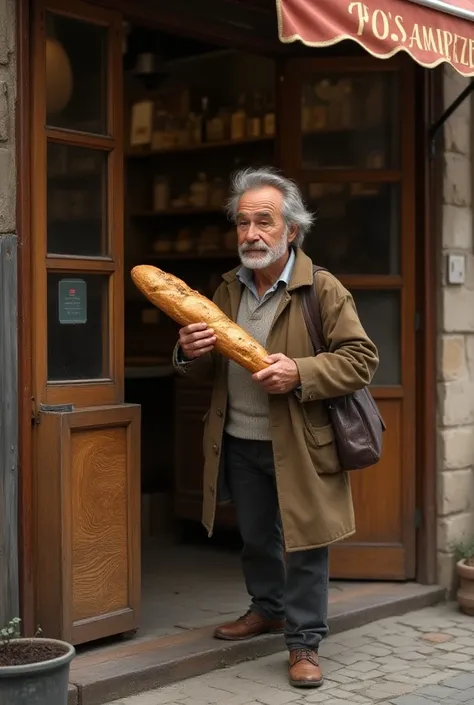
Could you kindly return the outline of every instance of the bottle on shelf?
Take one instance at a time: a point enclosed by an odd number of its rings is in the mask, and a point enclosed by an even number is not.
[[[169,117],[160,100],[156,102],[154,114],[151,146],[152,151],[159,151],[166,148],[167,139],[168,119]]]
[[[253,97],[252,104],[247,117],[247,129],[246,133],[248,138],[253,139],[258,139],[262,134],[262,116],[263,110],[262,105],[262,101],[260,93],[256,92]]]
[[[206,134],[208,142],[222,142],[224,139],[224,121],[223,117],[222,110],[219,110],[213,115],[209,119],[207,125],[207,134]]]
[[[244,139],[246,132],[246,120],[247,116],[246,109],[246,97],[244,93],[240,94],[237,108],[232,115],[231,122],[231,140],[236,141]]]
[[[200,172],[198,175],[196,180],[191,184],[189,200],[190,204],[195,208],[204,208],[208,205],[209,191],[209,185],[206,173]]]
[[[206,143],[208,140],[208,130],[210,118],[209,101],[207,97],[203,97],[201,103],[201,143]]]
[[[153,208],[155,212],[161,212],[167,210],[169,206],[169,201],[170,193],[168,180],[165,176],[157,175],[154,180],[153,197]]]
[[[268,137],[273,137],[276,132],[276,118],[274,96],[272,95],[267,98],[265,106],[263,122],[263,134]]]
[[[201,129],[199,120],[198,116],[194,112],[190,112],[188,116],[187,121],[188,143],[191,145],[195,145],[200,143]]]
[[[213,179],[210,186],[209,201],[209,205],[214,208],[218,209],[224,206],[226,197],[226,188],[225,183],[223,179],[219,177]]]

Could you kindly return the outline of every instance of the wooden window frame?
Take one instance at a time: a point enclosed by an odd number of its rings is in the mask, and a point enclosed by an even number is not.
[[[38,412],[40,404],[53,405],[71,403],[78,407],[120,403],[124,396],[123,283],[123,208],[124,198],[123,175],[123,109],[122,50],[122,21],[119,13],[75,0],[36,0],[33,7],[33,84],[32,127],[33,131],[32,174],[32,260],[35,273],[32,285],[32,327],[34,356],[33,377],[34,406]],[[107,48],[104,72],[107,77],[106,100],[107,119],[105,134],[86,133],[47,125],[46,106],[46,79],[45,60],[46,16],[48,12],[75,20],[107,28]],[[103,152],[108,155],[106,170],[107,191],[106,200],[108,252],[106,256],[93,257],[47,254],[47,149],[48,143],[87,148]],[[49,272],[62,272],[70,274],[103,274],[109,277],[107,329],[104,334],[107,345],[108,377],[104,379],[48,381],[47,321],[45,316],[47,296],[47,278]]]

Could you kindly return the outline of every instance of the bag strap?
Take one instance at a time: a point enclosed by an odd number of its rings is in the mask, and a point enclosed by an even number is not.
[[[317,294],[314,280],[315,276],[318,271],[328,271],[324,268],[319,266],[313,265],[313,285],[304,288],[301,299],[302,307],[305,323],[315,351],[315,355],[326,351],[326,347],[323,334],[321,313],[319,301]]]

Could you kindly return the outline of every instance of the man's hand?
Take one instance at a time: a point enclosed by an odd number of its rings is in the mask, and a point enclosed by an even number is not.
[[[260,384],[265,391],[270,394],[284,394],[289,392],[299,386],[300,380],[298,369],[296,363],[291,359],[281,353],[269,355],[266,359],[266,362],[270,363],[269,367],[252,375],[252,379],[256,382]]]
[[[189,360],[194,359],[212,351],[215,345],[216,338],[212,329],[208,328],[207,324],[203,323],[195,323],[181,328],[179,332],[179,343],[185,357]]]

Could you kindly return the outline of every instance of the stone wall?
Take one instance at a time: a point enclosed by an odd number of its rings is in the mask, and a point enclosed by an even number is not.
[[[438,514],[437,538],[438,562],[438,581],[450,590],[455,586],[453,543],[464,537],[474,536],[474,263],[471,175],[471,100],[467,99],[450,118],[444,130],[442,229],[442,256],[440,260],[440,286],[438,340],[438,463],[437,490]],[[469,82],[446,66],[444,70],[444,106],[448,106]],[[465,284],[447,284],[447,254],[462,254],[465,258]],[[433,204],[436,213],[437,204]]]
[[[18,616],[18,550],[17,539],[18,445],[17,308],[17,238],[15,225],[16,215],[15,115],[16,93],[15,37],[15,0],[0,0],[0,628],[13,617]]]
[[[14,54],[15,32],[14,0],[0,0],[0,235],[15,233],[16,192],[15,153],[14,116],[16,87],[15,58]]]

